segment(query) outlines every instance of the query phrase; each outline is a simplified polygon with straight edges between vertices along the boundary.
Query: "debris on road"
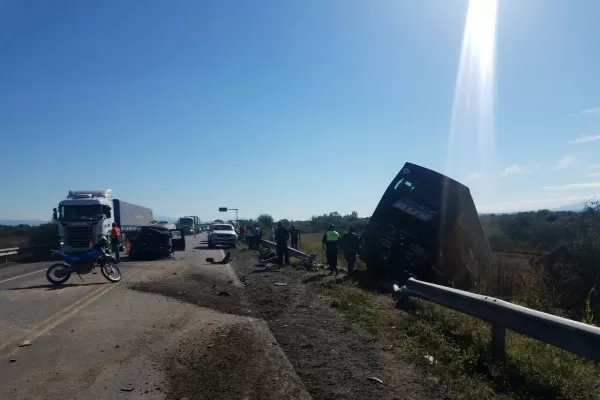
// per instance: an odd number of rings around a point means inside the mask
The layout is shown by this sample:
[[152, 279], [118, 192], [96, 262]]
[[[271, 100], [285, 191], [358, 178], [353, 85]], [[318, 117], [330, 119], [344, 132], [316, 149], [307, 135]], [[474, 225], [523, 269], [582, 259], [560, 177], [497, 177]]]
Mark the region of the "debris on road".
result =
[[221, 296], [231, 296], [231, 293], [227, 291], [220, 291], [219, 294]]
[[116, 348], [120, 348], [120, 345], [116, 344], [118, 345], [113, 346]]
[[8, 360], [10, 361], [8, 362], [12, 363], [16, 362], [16, 359], [12, 358]]
[[18, 345], [18, 347], [24, 347], [31, 346], [33, 343], [32, 342], [28, 340], [24, 340], [23, 342]]
[[287, 286], [287, 283], [283, 282], [275, 282], [274, 285], [277, 286]]
[[367, 377], [367, 380], [373, 381], [379, 383], [379, 384], [383, 384], [383, 381], [380, 379], [376, 377]]
[[121, 391], [127, 392], [131, 392], [134, 391], [134, 388], [121, 388]]
[[216, 260], [212, 257], [210, 257], [206, 258], [206, 262], [210, 264], [227, 264], [230, 262], [231, 258], [231, 253], [232, 252], [228, 251], [225, 256], [221, 261], [214, 261]]
[[425, 354], [425, 359], [427, 359], [431, 365], [436, 365], [440, 363], [436, 360], [435, 360], [433, 356], [427, 354], [426, 356]]

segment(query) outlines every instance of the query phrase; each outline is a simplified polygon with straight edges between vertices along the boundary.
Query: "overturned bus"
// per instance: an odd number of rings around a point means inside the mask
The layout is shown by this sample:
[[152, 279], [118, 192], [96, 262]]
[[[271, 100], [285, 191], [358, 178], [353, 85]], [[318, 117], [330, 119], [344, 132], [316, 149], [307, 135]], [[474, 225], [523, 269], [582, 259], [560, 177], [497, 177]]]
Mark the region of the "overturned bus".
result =
[[486, 238], [473, 200], [468, 187], [441, 174], [415, 164], [406, 163], [387, 189], [374, 212], [363, 234], [361, 258], [367, 265], [370, 272], [401, 282], [411, 276], [425, 281], [458, 287], [468, 287], [476, 277], [487, 270], [491, 263], [491, 252]]

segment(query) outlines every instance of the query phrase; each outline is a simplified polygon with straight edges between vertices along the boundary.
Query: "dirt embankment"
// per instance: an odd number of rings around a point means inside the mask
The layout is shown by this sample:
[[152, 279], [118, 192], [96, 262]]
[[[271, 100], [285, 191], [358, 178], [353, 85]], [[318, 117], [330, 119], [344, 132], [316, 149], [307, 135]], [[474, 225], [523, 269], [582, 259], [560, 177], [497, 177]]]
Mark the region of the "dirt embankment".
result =
[[[200, 273], [191, 273], [185, 277], [175, 276], [171, 280], [138, 285], [135, 289], [162, 294], [223, 313], [246, 317], [254, 321], [266, 321], [264, 331], [249, 323], [230, 324], [227, 329], [214, 331], [207, 342], [206, 338], [191, 339], [174, 352], [164, 365], [171, 385], [170, 398], [227, 399], [237, 398], [258, 399], [294, 399], [305, 398], [306, 390], [313, 399], [435, 399], [440, 398], [427, 380], [409, 364], [402, 361], [376, 336], [353, 323], [335, 308], [335, 299], [320, 292], [314, 283], [328, 278], [321, 272], [310, 272], [292, 267], [276, 268], [258, 267], [255, 253], [247, 250], [236, 250], [231, 264], [244, 286], [236, 287], [233, 282]], [[296, 373], [282, 373], [285, 366], [265, 351], [270, 345], [283, 351]]]

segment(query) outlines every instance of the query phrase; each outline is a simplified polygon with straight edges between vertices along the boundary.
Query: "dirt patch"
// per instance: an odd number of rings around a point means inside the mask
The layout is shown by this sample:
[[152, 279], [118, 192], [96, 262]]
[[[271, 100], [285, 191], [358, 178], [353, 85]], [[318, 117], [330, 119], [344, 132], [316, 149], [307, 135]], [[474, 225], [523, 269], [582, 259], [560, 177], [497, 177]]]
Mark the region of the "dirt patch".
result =
[[[314, 399], [420, 399], [441, 398], [428, 384], [423, 384], [424, 378], [408, 363], [401, 360], [394, 351], [390, 351], [379, 337], [361, 328], [346, 318], [335, 308], [335, 300], [314, 290], [314, 282], [333, 279], [320, 272], [309, 272], [291, 267], [269, 269], [257, 268], [255, 255], [250, 252], [236, 254], [232, 264], [241, 280], [246, 284], [245, 295], [258, 314], [267, 321], [269, 327], [309, 392]], [[380, 379], [383, 384], [368, 378], [372, 377]]]
[[294, 377], [282, 376], [278, 363], [266, 362], [272, 360], [266, 354], [269, 346], [276, 346], [276, 343], [264, 343], [264, 338], [257, 337], [257, 331], [249, 324], [239, 324], [227, 328], [218, 330], [212, 334], [210, 342], [207, 346], [204, 339], [190, 340], [177, 354], [168, 360], [166, 369], [171, 388], [168, 399], [209, 399], [214, 400], [245, 399], [292, 399], [301, 398], [301, 382], [292, 382]]
[[233, 282], [225, 282], [215, 279], [208, 274], [196, 273], [185, 276], [185, 278], [179, 277], [129, 284], [130, 289], [139, 291], [164, 295], [202, 307], [213, 309], [225, 313], [238, 315], [251, 316], [255, 314], [250, 304], [244, 300], [242, 289], [233, 285]]

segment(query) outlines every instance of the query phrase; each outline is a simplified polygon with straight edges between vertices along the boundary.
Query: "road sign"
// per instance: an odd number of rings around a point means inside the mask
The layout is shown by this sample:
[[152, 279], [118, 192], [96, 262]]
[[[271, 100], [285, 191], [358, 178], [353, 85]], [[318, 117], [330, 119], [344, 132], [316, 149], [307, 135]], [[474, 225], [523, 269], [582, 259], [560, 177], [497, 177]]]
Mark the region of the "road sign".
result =
[[219, 210], [219, 212], [227, 212], [228, 210], [228, 208], [226, 207], [220, 207]]

